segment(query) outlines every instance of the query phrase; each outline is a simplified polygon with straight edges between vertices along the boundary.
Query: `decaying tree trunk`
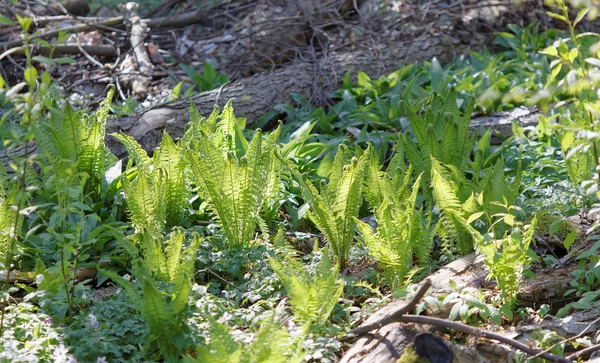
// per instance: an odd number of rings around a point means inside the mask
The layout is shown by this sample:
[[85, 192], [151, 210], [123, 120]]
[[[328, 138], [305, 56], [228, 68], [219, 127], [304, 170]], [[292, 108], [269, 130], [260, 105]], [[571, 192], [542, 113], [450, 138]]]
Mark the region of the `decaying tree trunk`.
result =
[[[120, 130], [136, 138], [145, 150], [153, 150], [159, 143], [164, 129], [173, 137], [180, 137], [189, 119], [188, 109], [192, 101], [202, 115], [210, 115], [215, 104], [222, 106], [230, 99], [234, 98], [234, 108], [237, 116], [246, 118], [247, 122], [251, 124], [277, 104], [288, 103], [290, 93], [300, 93], [310, 96], [315, 94], [315, 90], [333, 89], [340, 84], [346, 71], [363, 71], [373, 78], [392, 71], [405, 64], [437, 58], [442, 62], [448, 62], [458, 54], [467, 50], [469, 45], [442, 34], [434, 35], [428, 33], [411, 40], [394, 42], [374, 48], [347, 51], [329, 55], [326, 61], [319, 64], [315, 64], [307, 61], [297, 61], [281, 69], [256, 75], [229, 83], [220, 88], [199, 94], [190, 98], [166, 103], [143, 111], [132, 116], [109, 120], [109, 131]], [[108, 139], [109, 146], [117, 156], [122, 156], [124, 150], [116, 140]], [[481, 45], [488, 39], [482, 36], [475, 43]]]

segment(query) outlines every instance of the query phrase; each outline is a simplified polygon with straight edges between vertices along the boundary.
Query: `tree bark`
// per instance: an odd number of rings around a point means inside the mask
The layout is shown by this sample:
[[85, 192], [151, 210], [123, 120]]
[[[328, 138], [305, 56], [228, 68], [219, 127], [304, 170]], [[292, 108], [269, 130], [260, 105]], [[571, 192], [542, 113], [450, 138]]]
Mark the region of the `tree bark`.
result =
[[[448, 62], [458, 54], [467, 50], [470, 45], [483, 45], [487, 39], [482, 35], [471, 44], [465, 44], [454, 38], [441, 34], [425, 34], [410, 40], [395, 41], [378, 47], [353, 50], [330, 54], [323, 62], [296, 61], [280, 69], [237, 80], [227, 84], [218, 89], [207, 91], [189, 98], [170, 102], [147, 109], [132, 116], [112, 119], [108, 123], [109, 132], [121, 130], [135, 138], [145, 150], [151, 151], [159, 144], [164, 130], [176, 138], [181, 136], [189, 119], [188, 108], [193, 101], [201, 115], [209, 115], [212, 111], [213, 105], [217, 104], [222, 107], [230, 99], [235, 99], [233, 104], [237, 116], [246, 118], [250, 125], [277, 104], [288, 103], [290, 93], [301, 93], [310, 97], [317, 96], [316, 92], [335, 89], [341, 82], [347, 71], [364, 72], [373, 78], [394, 70], [405, 64], [437, 58], [443, 63]], [[123, 156], [124, 150], [114, 138], [109, 138], [107, 142], [112, 151], [118, 156]]]

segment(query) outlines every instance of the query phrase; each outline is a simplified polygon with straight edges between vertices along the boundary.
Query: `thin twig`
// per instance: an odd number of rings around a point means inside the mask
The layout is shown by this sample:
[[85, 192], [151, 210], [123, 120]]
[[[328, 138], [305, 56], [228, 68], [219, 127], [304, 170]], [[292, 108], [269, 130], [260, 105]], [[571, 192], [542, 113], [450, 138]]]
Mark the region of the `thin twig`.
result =
[[[53, 31], [43, 32], [37, 35], [34, 34], [30, 36], [30, 40], [39, 39], [47, 39], [55, 37], [59, 35], [59, 33], [76, 33], [83, 32], [89, 30], [93, 30], [100, 26], [109, 26], [119, 24], [123, 22], [123, 17], [114, 17], [108, 19], [101, 22], [85, 24], [81, 24], [71, 27]], [[24, 44], [24, 40], [15, 40], [1, 43], [0, 44], [0, 49], [7, 49], [16, 47], [20, 46]]]
[[194, 278], [198, 273], [204, 272], [207, 272], [220, 280], [230, 286], [240, 291], [244, 292], [244, 290], [236, 286], [236, 285], [229, 281], [225, 279], [210, 269], [206, 268], [206, 269], [199, 270], [194, 274]]
[[575, 360], [579, 358], [588, 354], [590, 354], [599, 350], [600, 350], [600, 344], [596, 344], [584, 349], [567, 356], [567, 358], [571, 360]]
[[77, 44], [78, 48], [83, 55], [89, 60], [93, 63], [100, 67], [102, 70], [103, 68], [104, 70], [105, 66], [94, 58], [82, 47], [79, 37], [75, 37], [77, 38]]
[[588, 325], [583, 331], [576, 335], [572, 337], [563, 340], [553, 345], [542, 352], [528, 359], [528, 361], [539, 357], [541, 353], [549, 352], [553, 349], [558, 346], [569, 342], [577, 339], [583, 336], [589, 330], [598, 322], [600, 321], [600, 318], [597, 318]]

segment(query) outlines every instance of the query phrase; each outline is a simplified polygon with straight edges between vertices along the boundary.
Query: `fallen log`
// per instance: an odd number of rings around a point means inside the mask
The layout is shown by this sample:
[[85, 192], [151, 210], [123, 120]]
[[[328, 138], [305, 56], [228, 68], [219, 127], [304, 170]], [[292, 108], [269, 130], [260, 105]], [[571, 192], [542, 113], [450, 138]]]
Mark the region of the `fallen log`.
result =
[[[151, 151], [159, 144], [164, 130], [174, 137], [180, 137], [189, 119], [188, 110], [192, 101], [203, 116], [211, 113], [215, 104], [222, 106], [233, 97], [236, 114], [247, 119], [247, 123], [251, 124], [278, 104], [288, 103], [290, 93], [301, 93], [310, 97], [325, 89], [331, 90], [338, 87], [347, 71], [363, 71], [373, 78], [394, 70], [405, 64], [431, 59], [435, 57], [444, 63], [448, 62], [460, 53], [470, 48], [473, 44], [466, 44], [443, 34], [427, 34], [410, 40], [395, 41], [375, 48], [366, 48], [330, 54], [325, 61], [315, 64], [309, 61], [296, 61], [283, 68], [234, 81], [214, 90], [204, 92], [189, 98], [173, 101], [150, 108], [128, 117], [110, 119], [108, 125], [109, 132], [122, 131], [136, 138], [144, 149]], [[123, 156], [124, 150], [116, 140], [109, 138], [107, 142], [112, 151], [118, 156]], [[474, 39], [474, 45], [483, 45], [488, 38], [481, 36]]]

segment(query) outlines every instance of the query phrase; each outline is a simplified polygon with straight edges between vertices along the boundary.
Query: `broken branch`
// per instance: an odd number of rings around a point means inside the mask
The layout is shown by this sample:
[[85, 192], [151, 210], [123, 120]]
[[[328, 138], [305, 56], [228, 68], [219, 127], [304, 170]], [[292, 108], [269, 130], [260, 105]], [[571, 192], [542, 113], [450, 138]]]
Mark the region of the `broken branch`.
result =
[[396, 322], [405, 314], [415, 309], [417, 305], [432, 285], [431, 280], [426, 279], [419, 289], [415, 295], [412, 300], [392, 314], [370, 324], [358, 327], [353, 329], [349, 332], [349, 336], [344, 337], [342, 340], [348, 340], [356, 336], [358, 336], [368, 332], [372, 330], [378, 329], [386, 325]]
[[153, 65], [148, 55], [144, 41], [147, 35], [148, 26], [144, 23], [142, 23], [137, 10], [139, 6], [136, 2], [127, 2], [123, 10], [124, 16], [126, 20], [127, 27], [130, 31], [130, 41], [140, 75], [127, 79], [131, 84], [131, 88], [133, 92], [138, 98], [143, 99], [146, 95], [153, 71]]
[[479, 337], [483, 337], [501, 342], [507, 344], [532, 356], [538, 356], [545, 359], [561, 363], [572, 363], [571, 359], [552, 354], [552, 353], [542, 351], [536, 348], [532, 348], [527, 345], [505, 336], [473, 327], [457, 322], [432, 317], [412, 315], [407, 314], [399, 317], [397, 321], [400, 322], [422, 324], [430, 325], [438, 327], [451, 329]]

